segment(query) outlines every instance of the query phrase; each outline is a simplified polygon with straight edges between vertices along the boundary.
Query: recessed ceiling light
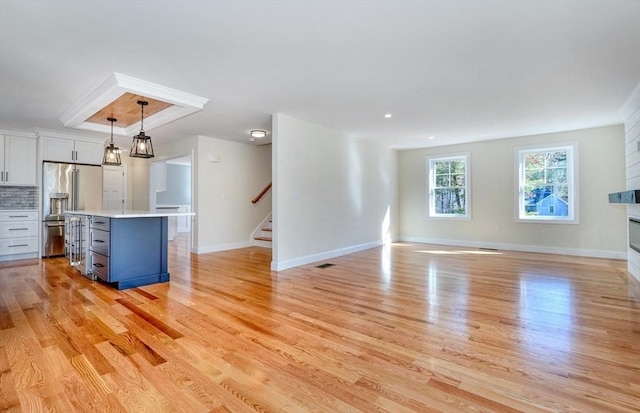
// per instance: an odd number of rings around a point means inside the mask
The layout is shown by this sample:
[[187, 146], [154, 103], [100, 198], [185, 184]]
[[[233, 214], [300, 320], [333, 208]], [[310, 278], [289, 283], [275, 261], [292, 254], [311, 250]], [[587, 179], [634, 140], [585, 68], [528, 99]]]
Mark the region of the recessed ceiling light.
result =
[[388, 113], [383, 116], [386, 118], [391, 118], [392, 116], [392, 114], [390, 113]]
[[252, 130], [251, 129], [250, 134], [253, 138], [264, 138], [267, 134], [267, 132], [263, 130]]
[[429, 136], [428, 139], [430, 140], [432, 140], [436, 137], [432, 136]]

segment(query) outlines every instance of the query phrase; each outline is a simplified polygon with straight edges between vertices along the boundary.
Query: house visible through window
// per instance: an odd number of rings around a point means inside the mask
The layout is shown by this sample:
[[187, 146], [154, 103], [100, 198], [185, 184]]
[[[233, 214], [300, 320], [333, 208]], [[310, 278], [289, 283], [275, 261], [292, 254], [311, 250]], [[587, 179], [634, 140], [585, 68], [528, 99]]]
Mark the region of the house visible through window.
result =
[[574, 182], [575, 173], [574, 152], [574, 146], [568, 146], [518, 150], [519, 182], [518, 204], [519, 210], [518, 219], [525, 221], [531, 220], [576, 222], [575, 190], [576, 186]]
[[457, 156], [429, 159], [429, 216], [436, 217], [456, 217], [469, 218], [468, 175], [468, 155]]

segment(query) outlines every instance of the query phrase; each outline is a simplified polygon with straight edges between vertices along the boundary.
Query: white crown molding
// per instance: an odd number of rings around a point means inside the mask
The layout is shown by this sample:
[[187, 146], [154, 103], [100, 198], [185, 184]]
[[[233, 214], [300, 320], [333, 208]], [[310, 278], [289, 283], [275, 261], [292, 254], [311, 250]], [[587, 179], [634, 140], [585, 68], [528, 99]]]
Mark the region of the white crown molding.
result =
[[21, 137], [32, 138], [36, 138], [35, 132], [30, 131], [22, 129], [1, 128], [3, 129], [0, 129], [0, 135], [9, 135]]
[[[102, 125], [85, 121], [94, 114], [127, 92], [134, 94], [169, 103], [174, 105], [145, 119], [145, 127], [150, 130], [166, 124], [201, 110], [209, 99], [190, 94], [118, 73], [114, 73], [99, 86], [62, 114], [60, 119], [65, 127], [81, 129], [104, 133], [110, 133], [110, 125]], [[139, 130], [139, 122], [126, 128], [114, 128], [114, 133], [122, 135], [129, 135]]]
[[73, 131], [65, 131], [37, 128], [33, 130], [36, 137], [51, 137], [69, 139], [89, 141], [99, 141], [103, 142], [110, 137], [102, 134], [92, 134], [84, 133]]

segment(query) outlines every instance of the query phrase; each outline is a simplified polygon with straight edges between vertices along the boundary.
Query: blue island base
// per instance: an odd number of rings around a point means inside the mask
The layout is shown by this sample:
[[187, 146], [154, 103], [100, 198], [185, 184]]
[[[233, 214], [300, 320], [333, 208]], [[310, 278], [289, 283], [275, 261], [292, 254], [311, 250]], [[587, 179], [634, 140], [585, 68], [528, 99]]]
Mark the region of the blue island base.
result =
[[117, 289], [117, 290], [121, 290], [138, 287], [142, 286], [170, 281], [170, 273], [162, 273], [160, 274], [155, 274], [141, 277], [124, 279], [119, 281], [111, 282], [105, 282], [101, 280], [100, 281], [108, 285]]

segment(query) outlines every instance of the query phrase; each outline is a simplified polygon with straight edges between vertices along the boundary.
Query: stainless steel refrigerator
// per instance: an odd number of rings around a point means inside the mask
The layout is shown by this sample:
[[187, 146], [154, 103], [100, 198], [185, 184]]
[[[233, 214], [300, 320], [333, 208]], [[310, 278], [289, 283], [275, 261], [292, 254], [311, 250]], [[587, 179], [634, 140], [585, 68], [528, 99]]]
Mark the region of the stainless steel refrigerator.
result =
[[70, 246], [65, 244], [66, 239], [65, 234], [69, 234], [69, 228], [65, 228], [65, 212], [81, 210], [100, 210], [102, 205], [102, 166], [70, 164], [66, 163], [43, 162], [42, 198], [43, 224], [43, 244], [42, 253], [43, 257], [61, 256], [69, 253]]

